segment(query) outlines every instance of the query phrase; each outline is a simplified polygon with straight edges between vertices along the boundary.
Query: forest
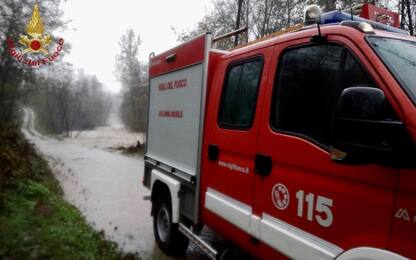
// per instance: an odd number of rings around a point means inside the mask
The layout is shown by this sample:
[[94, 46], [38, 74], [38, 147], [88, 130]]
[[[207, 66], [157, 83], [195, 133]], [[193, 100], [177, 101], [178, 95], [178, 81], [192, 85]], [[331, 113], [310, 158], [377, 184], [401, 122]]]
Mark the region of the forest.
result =
[[[10, 47], [10, 41], [20, 45], [21, 35], [25, 33], [29, 19], [33, 13], [34, 1], [25, 1], [4, 0], [0, 6], [0, 40], [1, 44], [0, 53], [0, 116], [2, 124], [9, 124], [19, 122], [22, 106], [31, 106], [37, 114], [37, 126], [48, 134], [61, 134], [68, 137], [74, 130], [92, 129], [97, 126], [105, 125], [111, 106], [111, 98], [104, 90], [102, 85], [95, 76], [86, 74], [81, 70], [75, 71], [72, 64], [62, 61], [62, 58], [70, 53], [71, 49], [70, 42], [62, 44], [63, 49], [59, 57], [53, 57], [53, 61], [37, 66], [33, 66], [20, 62], [10, 54], [14, 52]], [[41, 19], [51, 38], [51, 45], [60, 41], [59, 35], [56, 31], [65, 29], [68, 23], [62, 19], [63, 12], [59, 8], [61, 0], [48, 0], [37, 3], [42, 13]], [[36, 53], [26, 53], [25, 60], [38, 60]]]

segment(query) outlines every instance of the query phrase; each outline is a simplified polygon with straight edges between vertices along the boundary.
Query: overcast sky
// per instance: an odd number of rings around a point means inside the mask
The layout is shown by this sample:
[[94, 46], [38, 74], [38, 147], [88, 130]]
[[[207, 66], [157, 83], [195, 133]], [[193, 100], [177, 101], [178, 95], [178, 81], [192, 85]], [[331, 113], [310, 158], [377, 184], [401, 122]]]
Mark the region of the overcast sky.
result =
[[88, 74], [94, 74], [105, 86], [109, 90], [113, 92], [119, 92], [120, 86], [114, 75], [115, 67], [115, 56], [119, 49], [118, 42], [121, 36], [127, 29], [132, 28], [135, 32], [140, 34], [142, 41], [139, 57], [141, 61], [147, 62], [149, 53], [154, 51], [156, 54], [175, 46], [177, 37], [171, 29], [172, 26], [180, 30], [191, 30], [201, 18], [213, 8], [211, 0], [123, 0], [114, 1], [92, 0], [69, 0], [63, 4], [64, 19], [71, 20], [68, 29], [60, 33], [67, 43], [71, 43], [72, 47], [71, 53], [65, 59], [72, 63], [75, 68], [82, 68]]

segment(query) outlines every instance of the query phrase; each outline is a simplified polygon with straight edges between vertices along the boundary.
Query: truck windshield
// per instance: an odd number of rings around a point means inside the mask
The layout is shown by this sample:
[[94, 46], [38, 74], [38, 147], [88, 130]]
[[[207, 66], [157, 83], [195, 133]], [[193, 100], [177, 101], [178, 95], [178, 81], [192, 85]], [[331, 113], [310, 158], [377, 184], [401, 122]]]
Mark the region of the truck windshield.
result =
[[367, 40], [373, 47], [378, 55], [383, 61], [389, 69], [394, 76], [412, 99], [416, 105], [416, 42], [409, 41], [389, 38], [379, 37], [368, 37]]

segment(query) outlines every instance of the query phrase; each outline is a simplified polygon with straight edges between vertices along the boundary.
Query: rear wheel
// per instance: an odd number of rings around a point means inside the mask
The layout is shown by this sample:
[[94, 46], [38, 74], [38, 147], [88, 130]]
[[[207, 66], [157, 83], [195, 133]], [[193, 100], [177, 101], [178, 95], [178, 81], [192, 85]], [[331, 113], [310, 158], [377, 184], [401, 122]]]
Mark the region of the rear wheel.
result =
[[153, 220], [153, 228], [155, 239], [159, 247], [162, 251], [168, 255], [177, 256], [184, 254], [189, 244], [189, 240], [178, 230], [178, 224], [172, 222], [172, 216], [171, 203], [170, 196], [164, 196], [155, 200]]

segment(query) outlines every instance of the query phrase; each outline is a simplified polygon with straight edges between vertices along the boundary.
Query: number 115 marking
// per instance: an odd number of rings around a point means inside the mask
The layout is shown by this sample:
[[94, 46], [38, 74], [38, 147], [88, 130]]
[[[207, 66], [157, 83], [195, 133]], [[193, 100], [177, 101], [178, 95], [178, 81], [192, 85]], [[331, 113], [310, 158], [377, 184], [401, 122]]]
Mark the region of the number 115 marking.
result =
[[296, 193], [297, 203], [297, 214], [301, 219], [304, 215], [304, 201], [306, 201], [307, 206], [307, 210], [306, 217], [308, 221], [313, 221], [314, 216], [319, 224], [324, 227], [330, 227], [333, 222], [333, 214], [331, 208], [333, 204], [333, 200], [322, 196], [318, 196], [315, 204], [315, 194], [309, 193], [304, 197], [304, 190], [300, 190]]

